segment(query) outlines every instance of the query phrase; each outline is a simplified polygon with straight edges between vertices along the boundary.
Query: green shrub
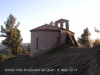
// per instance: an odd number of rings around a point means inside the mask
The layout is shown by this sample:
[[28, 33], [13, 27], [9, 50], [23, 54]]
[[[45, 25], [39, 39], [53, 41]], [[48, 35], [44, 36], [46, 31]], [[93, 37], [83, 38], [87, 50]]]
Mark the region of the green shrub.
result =
[[2, 61], [12, 58], [14, 58], [14, 55], [10, 54], [0, 54], [0, 61]]
[[18, 54], [22, 54], [23, 52], [23, 50], [21, 46], [18, 46], [17, 51]]
[[29, 53], [29, 51], [25, 49], [24, 51], [23, 49], [23, 53]]
[[4, 54], [0, 54], [0, 59], [1, 57], [0, 61], [4, 61], [5, 59], [5, 55]]
[[14, 58], [14, 55], [12, 54], [7, 54], [6, 57], [7, 55], [7, 59]]
[[97, 40], [96, 38], [93, 44], [93, 47], [98, 48], [100, 48], [100, 39], [97, 38]]

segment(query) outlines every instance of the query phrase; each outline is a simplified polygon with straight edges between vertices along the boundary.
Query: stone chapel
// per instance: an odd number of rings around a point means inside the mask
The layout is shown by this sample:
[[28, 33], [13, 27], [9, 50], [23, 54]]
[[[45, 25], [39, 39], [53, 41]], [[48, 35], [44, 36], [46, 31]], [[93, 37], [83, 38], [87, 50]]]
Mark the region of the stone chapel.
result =
[[[78, 45], [76, 41], [74, 35], [75, 37], [75, 33], [69, 30], [69, 20], [64, 19], [60, 19], [56, 21], [55, 22], [55, 26], [50, 25], [46, 24], [39, 27], [35, 28], [31, 30], [30, 29], [31, 35], [31, 47], [30, 56], [32, 57], [37, 55], [42, 54], [51, 50], [54, 48], [56, 48], [62, 45], [69, 44], [71, 46], [79, 47], [78, 46]], [[64, 27], [65, 24], [65, 29]]]

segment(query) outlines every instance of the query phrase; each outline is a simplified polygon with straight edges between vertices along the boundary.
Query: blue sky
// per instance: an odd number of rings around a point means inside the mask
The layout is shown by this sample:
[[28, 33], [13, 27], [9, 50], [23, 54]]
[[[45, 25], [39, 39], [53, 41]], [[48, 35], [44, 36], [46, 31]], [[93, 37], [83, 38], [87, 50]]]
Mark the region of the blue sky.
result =
[[[84, 28], [88, 27], [91, 33], [91, 39], [96, 39], [94, 38], [100, 37], [100, 35], [94, 32], [94, 27], [98, 27], [96, 28], [100, 29], [100, 0], [0, 0], [0, 25], [4, 25], [4, 21], [6, 21], [10, 13], [14, 15], [17, 19], [16, 24], [19, 20], [21, 24], [20, 24], [19, 28], [21, 31], [21, 33], [23, 40], [24, 43], [29, 42], [30, 42], [30, 30], [37, 27], [42, 25], [51, 21], [55, 21], [61, 18], [70, 20], [69, 21], [69, 29], [74, 32], [75, 32], [75, 38], [79, 37], [83, 31]], [[5, 38], [0, 37], [0, 42]]]

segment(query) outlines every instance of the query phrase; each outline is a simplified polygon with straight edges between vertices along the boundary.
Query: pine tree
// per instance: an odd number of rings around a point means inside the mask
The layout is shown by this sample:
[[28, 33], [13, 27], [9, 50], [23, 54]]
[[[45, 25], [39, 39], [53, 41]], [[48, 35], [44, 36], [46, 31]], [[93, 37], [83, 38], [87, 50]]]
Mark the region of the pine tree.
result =
[[88, 28], [84, 29], [83, 35], [82, 33], [80, 39], [78, 36], [78, 41], [81, 45], [86, 46], [90, 44], [89, 40], [90, 42], [90, 37], [91, 33], [89, 31]]
[[[2, 40], [2, 44], [7, 46], [8, 48], [12, 50], [12, 54], [17, 54], [20, 50], [22, 50], [22, 48], [20, 48], [21, 47], [22, 38], [21, 38], [20, 30], [18, 29], [18, 27], [20, 23], [18, 22], [16, 26], [15, 23], [16, 22], [16, 18], [14, 18], [14, 16], [11, 13], [7, 19], [7, 21], [3, 23], [5, 24], [5, 28], [3, 26], [1, 26], [1, 33], [2, 33], [1, 37], [5, 37], [5, 40]], [[20, 48], [20, 49], [19, 48]], [[19, 50], [19, 51], [18, 50]]]
[[49, 24], [50, 25], [55, 26], [55, 24], [52, 20]]

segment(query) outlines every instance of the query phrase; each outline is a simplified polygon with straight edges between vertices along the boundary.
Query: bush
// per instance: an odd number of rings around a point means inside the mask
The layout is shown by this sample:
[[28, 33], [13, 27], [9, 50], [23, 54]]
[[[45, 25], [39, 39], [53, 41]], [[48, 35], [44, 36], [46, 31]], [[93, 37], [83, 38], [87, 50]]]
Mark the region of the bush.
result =
[[3, 61], [9, 59], [14, 58], [14, 55], [10, 54], [0, 54], [0, 61]]
[[96, 38], [94, 44], [93, 42], [93, 47], [100, 48], [100, 39], [97, 38], [97, 40]]
[[6, 55], [2, 54], [0, 54], [0, 61], [2, 61], [6, 60]]
[[9, 54], [7, 55], [8, 59], [10, 58], [14, 58], [14, 55], [13, 54]]
[[29, 51], [25, 49], [24, 51], [23, 49], [23, 53], [29, 53]]
[[23, 50], [21, 46], [18, 46], [17, 51], [18, 54], [22, 54], [23, 52]]

